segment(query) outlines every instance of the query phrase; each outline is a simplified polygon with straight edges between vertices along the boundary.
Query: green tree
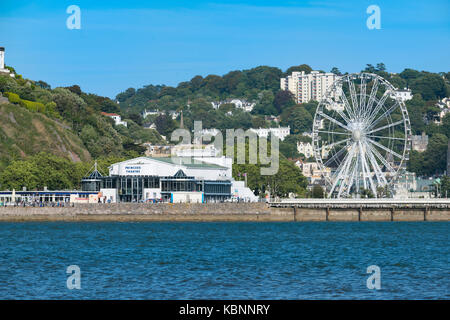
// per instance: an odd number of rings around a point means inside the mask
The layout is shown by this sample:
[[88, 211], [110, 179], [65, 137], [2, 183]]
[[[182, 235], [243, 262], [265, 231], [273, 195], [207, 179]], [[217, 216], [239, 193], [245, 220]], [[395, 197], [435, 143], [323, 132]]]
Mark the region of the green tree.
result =
[[422, 73], [424, 74], [410, 82], [410, 87], [414, 94], [419, 93], [421, 94], [424, 100], [435, 100], [443, 98], [447, 95], [447, 91], [444, 79], [440, 76], [436, 74], [428, 73]]
[[341, 76], [342, 74], [338, 68], [337, 67], [333, 67], [330, 71], [331, 73]]
[[371, 64], [367, 64], [365, 70], [364, 70], [365, 72], [374, 73], [376, 72], [376, 68]]
[[312, 192], [311, 194], [312, 198], [324, 198], [324, 189], [319, 185], [315, 184], [313, 187]]
[[434, 134], [429, 140], [428, 144], [427, 149], [424, 153], [424, 173], [430, 175], [442, 173], [446, 170], [447, 153], [448, 143], [448, 139], [445, 135], [441, 134]]
[[285, 124], [289, 125], [293, 134], [297, 134], [305, 132], [311, 132], [312, 128], [313, 119], [310, 113], [301, 105], [295, 105], [282, 115], [282, 119]]
[[280, 151], [285, 157], [290, 158], [296, 158], [300, 157], [300, 155], [297, 150], [296, 144], [288, 141], [280, 141], [279, 148]]
[[28, 190], [43, 189], [45, 186], [52, 190], [59, 190], [71, 188], [80, 183], [74, 179], [75, 166], [73, 162], [64, 158], [58, 157], [48, 153], [41, 152], [24, 160], [14, 161], [0, 174], [0, 183], [3, 188], [20, 190], [25, 186]]
[[411, 82], [419, 77], [422, 74], [418, 71], [413, 69], [409, 69], [407, 68], [399, 74], [402, 79], [406, 80], [407, 85], [410, 85]]
[[169, 138], [171, 133], [176, 129], [176, 124], [174, 120], [169, 116], [165, 114], [161, 114], [155, 119], [155, 123], [157, 130], [160, 134], [164, 135], [168, 138]]
[[376, 66], [376, 70], [379, 71], [386, 71], [386, 67], [384, 63], [378, 63]]
[[[267, 165], [261, 165], [261, 163], [253, 164], [248, 163], [249, 155], [249, 148], [247, 143], [245, 148], [246, 152], [246, 164], [238, 164], [236, 159], [236, 145], [235, 148], [235, 154], [233, 168], [233, 176], [236, 180], [240, 180], [244, 173], [247, 175], [247, 182], [250, 189], [255, 191], [255, 194], [263, 195], [269, 192], [273, 196], [286, 197], [291, 193], [293, 193], [300, 197], [306, 197], [306, 191], [307, 181], [301, 171], [295, 164], [288, 160], [282, 155], [280, 155], [279, 162], [279, 168], [277, 173], [273, 175], [261, 175], [260, 170], [262, 166], [267, 167]], [[268, 142], [268, 150], [270, 150], [270, 142]], [[227, 153], [225, 149], [223, 153]]]
[[439, 197], [443, 198], [447, 198], [450, 197], [450, 177], [446, 175], [440, 178], [439, 191]]
[[294, 97], [292, 93], [289, 91], [285, 90], [281, 90], [279, 91], [278, 91], [274, 98], [273, 103], [274, 106], [277, 111], [277, 114], [280, 114], [284, 109], [292, 106], [295, 105]]
[[448, 139], [449, 137], [450, 139], [450, 113], [448, 113], [443, 117], [442, 122], [442, 133], [446, 135]]
[[265, 90], [259, 94], [260, 96], [259, 102], [256, 105], [252, 111], [253, 114], [266, 115], [273, 115], [277, 113], [277, 111], [273, 105], [274, 99], [273, 91]]
[[4, 171], [0, 173], [0, 185], [3, 190], [22, 190], [23, 187], [27, 187], [30, 191], [36, 189], [39, 183], [39, 173], [38, 168], [35, 164], [31, 162], [19, 161], [16, 160], [11, 162]]
[[296, 66], [292, 66], [288, 68], [284, 74], [285, 75], [289, 75], [293, 72], [299, 72], [303, 71], [307, 74], [311, 73], [312, 69], [309, 65], [305, 64], [301, 64], [303, 65]]
[[410, 151], [409, 161], [407, 162], [408, 170], [408, 171], [413, 172], [414, 172], [419, 176], [423, 175], [425, 171], [424, 166], [424, 154], [415, 150]]

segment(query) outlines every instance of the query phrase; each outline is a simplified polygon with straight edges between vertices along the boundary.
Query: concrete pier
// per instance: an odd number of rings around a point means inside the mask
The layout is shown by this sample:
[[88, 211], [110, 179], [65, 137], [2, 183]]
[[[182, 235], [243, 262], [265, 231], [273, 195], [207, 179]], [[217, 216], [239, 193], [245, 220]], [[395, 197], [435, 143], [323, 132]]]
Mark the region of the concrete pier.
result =
[[291, 208], [296, 214], [296, 221], [450, 221], [450, 199], [407, 199], [403, 200], [385, 199], [295, 199], [269, 203], [270, 207], [280, 209], [287, 209]]

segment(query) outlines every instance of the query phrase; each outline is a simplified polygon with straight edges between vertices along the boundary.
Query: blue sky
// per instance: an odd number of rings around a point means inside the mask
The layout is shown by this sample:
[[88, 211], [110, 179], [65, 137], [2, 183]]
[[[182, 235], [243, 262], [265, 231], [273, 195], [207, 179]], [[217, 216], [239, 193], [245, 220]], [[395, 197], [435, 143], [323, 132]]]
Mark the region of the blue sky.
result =
[[[52, 87], [78, 84], [85, 91], [112, 97], [129, 87], [140, 87], [147, 84], [160, 84], [175, 85], [196, 75], [224, 74], [231, 70], [246, 69], [261, 65], [277, 66], [284, 70], [289, 66], [307, 63], [315, 69], [328, 71], [335, 65], [342, 71], [357, 72], [364, 68], [366, 63], [384, 62], [391, 72], [401, 72], [405, 67], [435, 72], [450, 71], [450, 0], [408, 1], [402, 0], [390, 1], [366, 0], [352, 1], [271, 1], [267, 0], [191, 1], [174, 0], [156, 1], [86, 1], [50, 1], [0, 0], [0, 46], [6, 47], [6, 64], [14, 66], [18, 72], [31, 79], [47, 81]], [[66, 8], [73, 3], [81, 8], [81, 30], [66, 29]], [[374, 3], [381, 8], [381, 30], [368, 30], [366, 8]]]

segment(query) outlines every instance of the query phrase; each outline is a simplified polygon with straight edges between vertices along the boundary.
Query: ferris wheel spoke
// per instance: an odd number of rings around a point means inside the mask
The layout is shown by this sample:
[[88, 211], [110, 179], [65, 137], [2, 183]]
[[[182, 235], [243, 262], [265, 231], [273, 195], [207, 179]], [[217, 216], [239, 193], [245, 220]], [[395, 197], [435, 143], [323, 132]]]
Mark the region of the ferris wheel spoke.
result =
[[379, 81], [377, 77], [374, 81], [370, 95], [368, 101], [366, 111], [364, 114], [364, 117], [366, 117], [370, 112], [372, 108], [372, 106], [375, 100], [378, 89], [379, 83]]
[[[335, 181], [330, 191], [330, 197], [334, 191], [335, 187], [336, 187], [338, 182], [340, 181], [342, 176], [343, 176], [344, 170], [347, 166], [348, 161], [353, 157], [353, 151], [354, 147], [352, 146], [351, 150], [346, 155], [343, 162], [339, 165], [334, 176], [334, 179]], [[341, 180], [341, 184], [343, 183]]]
[[395, 140], [399, 140], [404, 141], [407, 139], [405, 138], [390, 137], [386, 136], [381, 136], [367, 135], [367, 137], [372, 138], [388, 139]]
[[327, 119], [328, 120], [338, 125], [348, 131], [351, 131], [347, 126], [343, 124], [339, 121], [331, 117], [324, 113], [325, 112], [320, 111], [319, 114], [320, 115]]
[[361, 168], [363, 181], [363, 185], [364, 189], [367, 189], [366, 173], [365, 168], [365, 164], [364, 160], [362, 156], [362, 152], [360, 152], [360, 156], [359, 159], [361, 163]]
[[381, 161], [386, 168], [391, 174], [395, 174], [395, 169], [392, 168], [392, 167], [380, 153], [374, 148], [369, 144], [367, 144], [367, 145], [372, 153]]
[[368, 139], [371, 143], [375, 145], [389, 153], [401, 159], [403, 159], [403, 157], [399, 154], [392, 150], [386, 147], [371, 139]]
[[369, 128], [371, 128], [375, 126], [378, 122], [384, 119], [394, 111], [398, 105], [398, 102], [397, 102], [387, 110], [381, 116], [376, 119], [375, 119], [369, 124]]
[[354, 153], [349, 159], [349, 161], [343, 175], [343, 179], [340, 188], [339, 187], [338, 197], [340, 197], [343, 191], [345, 186], [346, 186], [347, 192], [350, 190], [353, 183], [351, 176], [354, 170], [354, 164], [353, 166], [351, 165], [358, 161], [357, 160], [358, 158], [354, 156]]
[[368, 119], [367, 123], [371, 123], [378, 113], [383, 106], [385, 102], [389, 96], [389, 90], [385, 91], [381, 99], [380, 99], [372, 112], [370, 112], [367, 118]]
[[[339, 186], [338, 195], [337, 193], [337, 198], [340, 198], [344, 189], [345, 186], [347, 190], [352, 186], [349, 186], [347, 182], [348, 178], [348, 174], [344, 174], [341, 181], [341, 185]], [[348, 171], [348, 167], [346, 171], [347, 173]]]
[[[371, 173], [369, 165], [368, 165], [366, 157], [365, 152], [363, 152], [361, 142], [359, 142], [360, 150], [360, 155], [363, 161], [363, 168], [365, 165], [366, 171], [366, 173], [369, 180], [369, 186], [371, 189], [375, 197], [377, 197], [376, 188], [376, 187], [372, 178], [372, 173]], [[364, 179], [365, 181], [365, 178]]]
[[330, 158], [324, 163], [324, 166], [327, 166], [339, 156], [347, 149], [345, 148], [340, 149], [338, 152], [337, 152]]
[[[341, 172], [346, 165], [347, 161], [350, 156], [350, 152], [347, 152], [347, 153], [344, 158], [342, 162], [340, 162], [333, 176], [333, 178], [338, 178], [336, 177], [340, 176]], [[340, 149], [343, 150], [345, 149]]]
[[[377, 162], [372, 153], [368, 152], [367, 155], [367, 159], [369, 159], [369, 163], [371, 164], [374, 172], [377, 179], [377, 185], [382, 186], [383, 186], [386, 184], [384, 179], [385, 179], [380, 167]], [[375, 187], [375, 194], [376, 192], [376, 185]]]
[[329, 145], [325, 145], [323, 146], [330, 149], [330, 150], [336, 146], [343, 143], [347, 142], [351, 139], [350, 138], [346, 138], [346, 139], [338, 141], [339, 142], [335, 142]]
[[344, 108], [347, 112], [349, 114], [350, 118], [355, 118], [355, 113], [352, 109], [348, 100], [345, 94], [345, 93], [342, 88], [339, 88], [339, 94], [344, 104]]
[[368, 135], [372, 133], [376, 132], [392, 127], [403, 123], [404, 121], [405, 120], [402, 120], [392, 123], [389, 124], [372, 130], [366, 133]]
[[350, 123], [351, 122], [350, 120], [341, 110], [337, 109], [335, 111], [344, 119], [346, 123]]
[[366, 148], [369, 160], [375, 172], [379, 184], [383, 185], [387, 184], [387, 181], [382, 171], [382, 170], [374, 156], [371, 149], [366, 144]]
[[351, 135], [351, 133], [349, 132], [341, 132], [329, 131], [319, 130], [316, 132], [325, 133], [333, 134], [342, 135]]
[[363, 74], [361, 78], [361, 82], [360, 87], [361, 85], [360, 94], [360, 104], [359, 102], [360, 108], [360, 114], [364, 114], [365, 113], [366, 101], [365, 102], [366, 96], [366, 88], [365, 75]]
[[350, 177], [349, 187], [347, 191], [347, 194], [350, 195], [350, 191], [351, 187], [355, 181], [355, 186], [357, 190], [358, 193], [359, 191], [359, 181], [357, 177], [358, 174], [359, 158], [356, 158], [356, 160], [354, 163], [353, 169]]
[[357, 100], [356, 92], [353, 80], [348, 77], [347, 80], [348, 86], [349, 84], [350, 95], [353, 107], [353, 109], [355, 113], [355, 115], [358, 115], [359, 113], [359, 106]]
[[337, 104], [334, 101], [329, 98], [327, 98], [326, 101], [331, 107], [332, 109], [333, 110], [340, 115], [345, 122], [348, 123], [350, 122], [350, 120], [344, 112], [337, 107], [332, 108]]

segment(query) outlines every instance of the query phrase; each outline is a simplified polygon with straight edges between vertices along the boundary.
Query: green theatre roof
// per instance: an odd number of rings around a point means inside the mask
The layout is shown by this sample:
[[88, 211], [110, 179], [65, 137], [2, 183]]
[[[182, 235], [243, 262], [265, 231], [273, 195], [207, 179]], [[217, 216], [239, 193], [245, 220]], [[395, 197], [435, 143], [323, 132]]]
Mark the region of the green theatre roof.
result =
[[[171, 164], [182, 165], [188, 168], [214, 169], [227, 169], [227, 167], [222, 166], [205, 162], [204, 161], [196, 160], [190, 158], [170, 157], [146, 157], [149, 159], [162, 162]], [[185, 164], [183, 160], [187, 161], [186, 162]]]

